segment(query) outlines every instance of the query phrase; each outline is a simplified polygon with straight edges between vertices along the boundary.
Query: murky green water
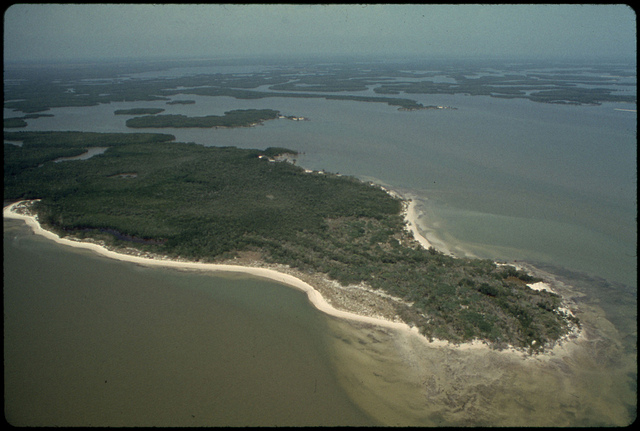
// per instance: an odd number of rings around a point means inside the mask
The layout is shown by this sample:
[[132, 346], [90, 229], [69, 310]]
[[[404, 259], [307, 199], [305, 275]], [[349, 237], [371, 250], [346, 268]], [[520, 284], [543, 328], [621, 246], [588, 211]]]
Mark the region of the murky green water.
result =
[[428, 426], [564, 426], [625, 425], [634, 420], [636, 403], [634, 302], [612, 305], [620, 312], [615, 327], [605, 316], [604, 307], [613, 306], [565, 285], [564, 296], [579, 304], [586, 337], [565, 354], [548, 360], [526, 359], [488, 350], [465, 351], [427, 346], [419, 337], [395, 330], [328, 317], [312, 307], [302, 292], [272, 282], [241, 275], [220, 276], [158, 268], [148, 268], [112, 260], [58, 244], [32, 234], [22, 221], [5, 220], [4, 244], [5, 416], [12, 425], [51, 426], [379, 425]]
[[264, 280], [239, 276], [216, 276], [165, 269], [152, 269], [115, 261], [64, 246], [31, 234], [22, 221], [5, 221], [4, 246], [4, 348], [5, 418], [14, 426], [130, 426], [371, 425], [377, 423], [352, 402], [338, 382], [326, 347], [326, 317], [311, 306], [304, 293]]
[[603, 311], [596, 305], [582, 304], [584, 311], [579, 317], [585, 322], [586, 338], [568, 346], [564, 356], [561, 351], [549, 358], [527, 358], [485, 349], [464, 351], [453, 348], [431, 348], [416, 337], [377, 327], [359, 327], [339, 321], [332, 322], [331, 330], [336, 336], [333, 351], [340, 377], [349, 394], [371, 415], [389, 426], [505, 426], [565, 427], [588, 426], [627, 426], [636, 419], [637, 385], [635, 377], [637, 362], [634, 344], [621, 341], [621, 333], [603, 317]]

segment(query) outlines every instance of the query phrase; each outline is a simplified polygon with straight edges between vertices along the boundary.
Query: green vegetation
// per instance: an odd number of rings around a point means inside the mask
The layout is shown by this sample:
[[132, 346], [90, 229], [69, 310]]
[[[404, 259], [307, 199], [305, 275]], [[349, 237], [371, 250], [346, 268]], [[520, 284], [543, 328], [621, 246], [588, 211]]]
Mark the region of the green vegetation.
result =
[[[295, 152], [285, 148], [270, 148], [265, 151], [175, 143], [172, 135], [150, 134], [110, 134], [67, 132], [7, 132], [4, 139], [23, 142], [21, 147], [5, 144], [4, 200], [41, 199], [34, 207], [42, 223], [60, 234], [101, 239], [114, 246], [126, 246], [171, 256], [211, 262], [227, 259], [247, 251], [258, 252], [265, 261], [286, 264], [308, 273], [323, 273], [345, 285], [364, 282], [413, 304], [397, 306], [397, 313], [406, 321], [417, 325], [424, 335], [459, 342], [479, 338], [501, 348], [507, 344], [536, 350], [564, 335], [572, 318], [559, 311], [561, 297], [548, 292], [532, 290], [525, 285], [538, 280], [510, 266], [497, 266], [489, 260], [459, 259], [421, 248], [404, 227], [401, 200], [392, 197], [380, 188], [353, 178], [329, 174], [306, 174], [303, 169], [286, 162], [270, 162], [265, 158]], [[106, 152], [85, 160], [54, 164], [54, 158], [79, 154], [94, 146], [109, 147]]]
[[224, 96], [233, 97], [239, 99], [258, 99], [274, 97], [299, 98], [321, 98], [329, 100], [339, 100], [369, 102], [387, 103], [388, 105], [406, 108], [422, 107], [423, 106], [412, 99], [368, 96], [346, 95], [299, 93], [269, 91], [269, 92], [230, 88], [207, 86], [209, 87], [199, 87], [191, 89], [169, 90], [165, 91], [165, 94], [192, 94], [204, 96]]
[[171, 105], [184, 105], [193, 104], [197, 103], [193, 100], [176, 100], [172, 101], [166, 102], [166, 104]]
[[35, 118], [42, 117], [53, 117], [53, 115], [47, 114], [30, 114], [20, 117], [4, 118], [4, 128], [20, 128], [25, 127], [29, 124], [24, 120]]
[[[86, 83], [78, 80], [78, 73], [90, 74], [95, 72], [99, 76], [107, 76], [104, 71], [91, 69], [82, 71], [58, 69], [47, 70], [5, 70], [5, 78], [26, 79], [25, 85], [5, 86], [5, 108], [17, 110], [27, 113], [42, 112], [54, 107], [72, 106], [93, 106], [103, 103], [130, 101], [151, 101], [164, 100], [168, 103], [173, 103], [168, 96], [186, 94], [233, 97], [240, 99], [258, 99], [272, 97], [317, 98], [387, 103], [391, 105], [408, 108], [423, 106], [414, 100], [398, 98], [327, 94], [313, 94], [298, 92], [260, 91], [248, 90], [264, 85], [276, 85], [289, 81], [288, 74], [275, 71], [268, 73], [256, 73], [251, 76], [228, 74], [198, 75], [168, 79], [123, 80], [105, 79], [99, 83]], [[330, 92], [337, 89], [327, 86], [323, 91]], [[348, 79], [348, 75], [342, 75], [341, 79]]]
[[526, 98], [532, 101], [549, 103], [588, 104], [599, 104], [603, 102], [636, 102], [636, 96], [614, 94], [615, 90], [611, 88], [592, 88], [578, 87], [577, 84], [611, 84], [608, 79], [590, 77], [589, 81], [576, 77], [561, 77], [545, 75], [524, 76], [520, 74], [499, 76], [467, 76], [462, 72], [447, 75], [455, 80], [455, 83], [425, 80], [414, 82], [404, 82], [384, 83], [374, 89], [377, 94], [398, 94], [402, 92], [410, 94], [462, 94], [486, 96], [505, 98]]
[[[532, 64], [439, 62], [357, 63], [352, 64], [335, 62], [331, 64], [293, 64], [287, 67], [252, 73], [217, 73], [169, 78], [120, 79], [120, 75], [141, 71], [145, 68], [153, 70], [174, 67], [171, 63], [146, 65], [139, 63], [111, 65], [39, 68], [17, 67], [5, 67], [5, 80], [12, 80], [11, 85], [5, 85], [5, 108], [30, 113], [45, 111], [53, 107], [94, 106], [101, 103], [132, 101], [164, 101], [168, 104], [196, 103], [192, 100], [171, 100], [169, 96], [184, 95], [226, 96], [241, 99], [259, 99], [272, 97], [309, 98], [384, 103], [407, 110], [422, 109], [423, 105], [409, 98], [387, 96], [402, 94], [463, 94], [507, 98], [522, 98], [545, 103], [598, 104], [604, 102], [636, 102], [637, 96], [630, 88], [636, 85], [623, 80], [634, 75], [627, 66], [615, 65], [586, 64], [581, 67], [588, 75], [577, 74], [575, 68], [568, 72], [556, 64]], [[352, 94], [372, 90], [381, 96]], [[507, 72], [503, 74], [496, 74], [496, 69]]]
[[[5, 132], [4, 139], [10, 141], [21, 141], [23, 145], [19, 147], [15, 145], [5, 144], [4, 149], [5, 198], [14, 194], [11, 183], [19, 178], [25, 178], [23, 174], [39, 167], [47, 162], [63, 157], [72, 157], [80, 155], [86, 152], [87, 148], [94, 147], [114, 147], [127, 145], [133, 143], [156, 143], [173, 141], [175, 136], [167, 134], [130, 133], [125, 134], [115, 133], [58, 132]], [[20, 185], [18, 189], [24, 191], [29, 188], [28, 183], [34, 184], [38, 181], [37, 174], [34, 179]]]
[[161, 115], [138, 117], [127, 120], [126, 125], [131, 128], [157, 128], [170, 127], [177, 128], [196, 127], [201, 128], [224, 127], [239, 127], [248, 126], [261, 123], [266, 120], [278, 118], [279, 112], [274, 110], [266, 109], [248, 109], [244, 110], [234, 110], [225, 112], [223, 116], [216, 116], [190, 117], [183, 115]]
[[27, 126], [27, 122], [22, 118], [15, 117], [13, 118], [4, 118], [4, 128], [18, 128], [25, 127]]

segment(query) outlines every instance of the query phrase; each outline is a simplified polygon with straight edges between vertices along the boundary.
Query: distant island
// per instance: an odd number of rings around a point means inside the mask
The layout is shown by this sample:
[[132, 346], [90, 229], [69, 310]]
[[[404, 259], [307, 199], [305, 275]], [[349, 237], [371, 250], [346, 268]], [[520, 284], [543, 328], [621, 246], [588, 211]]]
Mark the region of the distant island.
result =
[[309, 121], [310, 119], [306, 117], [298, 116], [291, 116], [293, 115], [288, 116], [280, 115], [279, 118], [290, 119], [288, 120], [299, 121]]
[[160, 108], [134, 108], [130, 109], [122, 109], [114, 111], [114, 115], [152, 115], [164, 112], [164, 109]]
[[28, 114], [21, 117], [4, 118], [4, 128], [20, 128], [25, 127], [28, 125], [25, 120], [37, 118], [42, 117], [53, 117], [53, 114]]
[[194, 104], [196, 103], [195, 100], [174, 100], [172, 101], [166, 102], [167, 105], [185, 105]]
[[[284, 271], [310, 283], [337, 306], [358, 313], [380, 314], [416, 327], [425, 337], [459, 343], [479, 339], [499, 349], [511, 346], [537, 353], [559, 341], [580, 323], [563, 305], [561, 297], [554, 293], [529, 287], [540, 280], [510, 265], [499, 265], [489, 260], [454, 258], [432, 248], [424, 249], [407, 225], [406, 219], [411, 203], [375, 185], [350, 177], [321, 172], [310, 172], [285, 161], [298, 153], [294, 150], [279, 147], [256, 150], [177, 143], [172, 135], [143, 133], [5, 132], [5, 139], [22, 145], [4, 145], [4, 201], [36, 200], [27, 209], [37, 215], [40, 224], [61, 236], [95, 242], [122, 253], [168, 259], [265, 267]], [[81, 162], [53, 163], [56, 158], [81, 154], [98, 145], [108, 150]], [[340, 299], [356, 294], [366, 295], [379, 301], [375, 309], [364, 309], [364, 304], [352, 305]]]
[[436, 109], [440, 110], [443, 109], [451, 109], [456, 110], [457, 108], [446, 106], [441, 106], [430, 105], [426, 106], [406, 107], [402, 107], [397, 110], [404, 111], [427, 110]]
[[[637, 103], [636, 92], [626, 91], [624, 79], [630, 76], [624, 65], [584, 63], [584, 69], [588, 74], [567, 74], [560, 70], [555, 62], [540, 62], [534, 67], [530, 64], [505, 64], [500, 62], [484, 64], [457, 62], [425, 62], [417, 61], [408, 63], [400, 62], [396, 64], [363, 63], [355, 67], [349, 64], [305, 65], [306, 73], [292, 75], [288, 68], [245, 74], [226, 73], [137, 80], [106, 81], [99, 83], [77, 81], [77, 73], [86, 72], [109, 76], [128, 72], [119, 65], [116, 71], [102, 65], [100, 70], [95, 70], [95, 65], [78, 65], [77, 69], [48, 68], [36, 71], [21, 67], [5, 67], [5, 79], [12, 79], [23, 84], [5, 86], [5, 108], [28, 113], [42, 112], [54, 107], [93, 106], [103, 103], [134, 101], [163, 101], [170, 105], [196, 103], [188, 99], [170, 100], [179, 95], [225, 96], [240, 99], [287, 98], [314, 98], [387, 104], [406, 111], [435, 109], [410, 98], [413, 94], [438, 96], [462, 94], [474, 96], [527, 99], [534, 102], [558, 104], [596, 105], [606, 102]], [[493, 74], [485, 66], [503, 68], [509, 72], [503, 74]], [[132, 73], [138, 71], [139, 65], [130, 65]], [[32, 91], [35, 84], [39, 91]]]
[[198, 117], [190, 117], [178, 114], [170, 115], [159, 115], [138, 117], [132, 118], [126, 121], [126, 126], [132, 128], [163, 128], [167, 127], [176, 128], [186, 128], [190, 127], [201, 128], [226, 127], [245, 127], [260, 124], [267, 120], [274, 119], [279, 117], [279, 111], [268, 109], [246, 109], [244, 110], [234, 110], [225, 112], [223, 116], [214, 115]]

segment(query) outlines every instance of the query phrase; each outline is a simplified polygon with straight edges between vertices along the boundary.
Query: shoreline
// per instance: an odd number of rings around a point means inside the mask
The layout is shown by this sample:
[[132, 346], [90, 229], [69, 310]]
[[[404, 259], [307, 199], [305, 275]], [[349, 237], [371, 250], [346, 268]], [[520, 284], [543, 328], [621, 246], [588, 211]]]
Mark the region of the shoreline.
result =
[[408, 204], [405, 210], [405, 219], [407, 222], [407, 226], [408, 230], [412, 233], [415, 240], [419, 242], [424, 249], [428, 249], [434, 246], [419, 232], [417, 221], [418, 215], [415, 207], [416, 205], [414, 199], [410, 199]]
[[[420, 333], [417, 327], [408, 324], [400, 320], [392, 320], [386, 316], [374, 316], [372, 312], [344, 310], [334, 307], [330, 298], [325, 298], [318, 288], [301, 278], [302, 274], [287, 266], [275, 267], [250, 266], [246, 264], [208, 263], [173, 259], [156, 255], [151, 257], [133, 255], [110, 249], [100, 243], [63, 238], [51, 231], [44, 229], [34, 215], [23, 214], [16, 211], [19, 207], [34, 201], [18, 201], [3, 207], [3, 218], [23, 220], [33, 232], [59, 244], [89, 250], [108, 258], [150, 267], [161, 267], [188, 270], [195, 270], [213, 272], [241, 273], [270, 280], [303, 291], [316, 309], [330, 316], [397, 330], [409, 335], [416, 336], [429, 347], [455, 349], [461, 351], [466, 351], [479, 349], [495, 350], [481, 340], [457, 344], [444, 340], [435, 339], [431, 341]], [[525, 350], [510, 346], [497, 352], [502, 354], [506, 353], [523, 358], [552, 358], [562, 351], [568, 353], [567, 341], [584, 338], [584, 331], [573, 331], [555, 343], [551, 349], [535, 355], [528, 354]], [[408, 225], [416, 240], [427, 250], [432, 245], [417, 230], [415, 205], [412, 200], [404, 209], [404, 215]], [[337, 287], [343, 291], [352, 290], [364, 291], [379, 297], [383, 296], [362, 286]], [[311, 277], [317, 283], [321, 281], [336, 287], [337, 283], [324, 277]], [[395, 300], [388, 295], [386, 301]], [[544, 287], [550, 290], [549, 285], [545, 283]], [[541, 282], [533, 288], [540, 288]]]
[[399, 329], [406, 330], [421, 336], [418, 331], [417, 327], [411, 327], [407, 324], [369, 316], [365, 316], [337, 309], [327, 302], [317, 289], [310, 284], [290, 274], [270, 268], [233, 264], [196, 262], [192, 261], [183, 261], [166, 258], [161, 259], [137, 256], [118, 252], [96, 243], [62, 238], [58, 235], [42, 227], [35, 216], [20, 214], [15, 211], [17, 206], [29, 201], [19, 201], [3, 208], [3, 217], [11, 219], [22, 220], [30, 227], [35, 234], [40, 235], [59, 244], [89, 250], [103, 256], [117, 260], [153, 267], [164, 267], [180, 269], [201, 270], [213, 272], [222, 272], [243, 273], [272, 280], [304, 291], [313, 305], [322, 312], [332, 316]]

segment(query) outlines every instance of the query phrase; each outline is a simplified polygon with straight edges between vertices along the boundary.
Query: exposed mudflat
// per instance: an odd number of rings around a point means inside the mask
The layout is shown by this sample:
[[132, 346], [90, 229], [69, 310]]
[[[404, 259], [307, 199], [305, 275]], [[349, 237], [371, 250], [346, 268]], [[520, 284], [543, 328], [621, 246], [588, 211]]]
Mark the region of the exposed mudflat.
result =
[[531, 357], [514, 351], [495, 351], [482, 346], [464, 345], [460, 347], [425, 343], [420, 337], [405, 331], [332, 318], [336, 367], [348, 393], [366, 412], [387, 425], [427, 426], [625, 426], [635, 421], [636, 391], [629, 378], [636, 370], [635, 354], [628, 354], [616, 329], [604, 316], [602, 310], [596, 306], [581, 304], [580, 318], [584, 329], [576, 336], [561, 343], [547, 353]]

